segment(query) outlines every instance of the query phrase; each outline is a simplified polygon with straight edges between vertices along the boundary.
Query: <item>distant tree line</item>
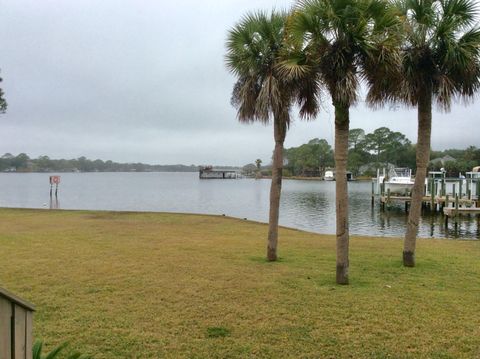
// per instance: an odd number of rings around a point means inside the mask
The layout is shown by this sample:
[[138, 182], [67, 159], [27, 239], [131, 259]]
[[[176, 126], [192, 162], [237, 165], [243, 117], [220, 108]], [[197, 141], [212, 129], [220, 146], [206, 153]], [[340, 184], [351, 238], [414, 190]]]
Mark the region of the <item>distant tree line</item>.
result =
[[194, 172], [198, 171], [198, 166], [194, 165], [152, 165], [140, 163], [118, 163], [110, 160], [104, 161], [99, 159], [91, 160], [83, 156], [75, 159], [52, 159], [47, 156], [41, 156], [35, 159], [31, 159], [27, 154], [21, 153], [15, 156], [9, 153], [5, 153], [0, 159], [0, 171], [5, 172]]
[[[375, 175], [377, 169], [386, 168], [390, 166], [416, 168], [416, 147], [403, 133], [392, 131], [386, 127], [381, 127], [368, 134], [362, 129], [350, 129], [349, 134], [348, 170], [357, 176], [361, 175], [370, 176]], [[293, 176], [316, 177], [323, 176], [326, 169], [335, 168], [333, 147], [324, 139], [315, 138], [298, 147], [292, 147], [284, 150], [284, 176]], [[461, 172], [471, 171], [473, 167], [480, 165], [480, 148], [471, 146], [466, 149], [449, 149], [442, 151], [432, 151], [429, 170], [439, 170], [443, 168], [447, 171], [447, 175], [456, 176]], [[257, 167], [252, 163], [243, 168], [253, 173]], [[264, 174], [269, 174], [269, 166], [265, 166], [261, 168]]]
[[324, 139], [315, 138], [309, 141], [309, 142], [298, 147], [294, 147], [284, 150], [285, 166], [285, 175], [304, 176], [322, 176], [326, 169], [334, 166], [333, 150], [329, 143]]
[[[480, 166], [480, 148], [473, 146], [469, 146], [466, 150], [450, 149], [443, 151], [431, 151], [430, 170], [440, 170], [442, 167], [446, 171], [448, 176], [456, 176], [460, 173], [464, 173], [472, 170], [473, 167]], [[448, 158], [444, 159], [446, 157], [450, 157], [454, 160], [449, 160]]]

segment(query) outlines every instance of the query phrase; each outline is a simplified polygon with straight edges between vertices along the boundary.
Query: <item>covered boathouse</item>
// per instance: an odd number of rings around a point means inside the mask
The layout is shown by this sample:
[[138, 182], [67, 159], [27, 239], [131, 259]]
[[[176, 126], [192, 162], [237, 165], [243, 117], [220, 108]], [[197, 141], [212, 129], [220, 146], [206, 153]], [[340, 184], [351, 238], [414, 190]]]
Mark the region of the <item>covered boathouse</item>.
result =
[[200, 167], [199, 172], [199, 178], [202, 179], [236, 179], [240, 176], [237, 170], [231, 169], [214, 168], [211, 166], [206, 166], [204, 167]]

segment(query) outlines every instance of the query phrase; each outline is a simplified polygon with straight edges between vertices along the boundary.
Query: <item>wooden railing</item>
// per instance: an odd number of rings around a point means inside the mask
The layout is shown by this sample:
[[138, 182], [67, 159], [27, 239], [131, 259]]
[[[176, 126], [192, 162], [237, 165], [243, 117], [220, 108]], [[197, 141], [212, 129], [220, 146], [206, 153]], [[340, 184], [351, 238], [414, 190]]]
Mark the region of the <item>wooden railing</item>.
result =
[[33, 314], [35, 307], [31, 304], [21, 299], [4, 289], [0, 287], [0, 359], [32, 359], [32, 350], [33, 340], [32, 336], [33, 318]]

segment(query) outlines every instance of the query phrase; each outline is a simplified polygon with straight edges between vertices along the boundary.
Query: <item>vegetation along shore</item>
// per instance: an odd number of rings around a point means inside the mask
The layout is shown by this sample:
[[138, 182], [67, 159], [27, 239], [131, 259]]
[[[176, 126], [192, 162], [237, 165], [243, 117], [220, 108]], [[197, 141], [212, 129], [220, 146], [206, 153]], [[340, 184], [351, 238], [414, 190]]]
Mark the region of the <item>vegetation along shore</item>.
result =
[[68, 339], [72, 348], [101, 358], [199, 358], [252, 357], [315, 358], [320, 352], [324, 358], [473, 358], [480, 355], [480, 315], [478, 311], [480, 242], [473, 241], [418, 240], [418, 252], [422, 258], [415, 271], [403, 267], [398, 254], [402, 247], [401, 239], [353, 237], [351, 241], [352, 284], [348, 287], [335, 286], [335, 236], [321, 235], [281, 228], [279, 234], [282, 244], [277, 262], [267, 262], [263, 254], [266, 225], [225, 217], [180, 214], [0, 209], [0, 267], [2, 285], [35, 304], [37, 309], [34, 319], [35, 338], [45, 338], [47, 349]]
[[[353, 173], [357, 179], [362, 176], [369, 178], [376, 175], [377, 168], [393, 166], [415, 168], [416, 164], [415, 151], [416, 146], [402, 133], [393, 131], [386, 127], [381, 127], [367, 134], [363, 129], [357, 128], [349, 130], [349, 156], [347, 169]], [[32, 159], [28, 154], [22, 153], [16, 155], [6, 153], [0, 157], [0, 172], [198, 172], [200, 166], [196, 165], [174, 164], [168, 165], [136, 163], [119, 163], [108, 160], [91, 160], [83, 156], [75, 159], [54, 159], [47, 156], [40, 156]], [[284, 162], [283, 177], [305, 178], [316, 177], [322, 178], [326, 169], [335, 167], [332, 144], [324, 139], [314, 138], [299, 146], [286, 148], [283, 154]], [[449, 149], [431, 152], [430, 170], [438, 170], [443, 167], [450, 176], [457, 176], [459, 172], [469, 171], [475, 166], [480, 164], [480, 147], [466, 145], [466, 149]], [[246, 175], [255, 175], [258, 169], [264, 176], [271, 176], [271, 159], [263, 161], [259, 158], [259, 163], [252, 163], [239, 167], [224, 165], [218, 167], [240, 171]]]

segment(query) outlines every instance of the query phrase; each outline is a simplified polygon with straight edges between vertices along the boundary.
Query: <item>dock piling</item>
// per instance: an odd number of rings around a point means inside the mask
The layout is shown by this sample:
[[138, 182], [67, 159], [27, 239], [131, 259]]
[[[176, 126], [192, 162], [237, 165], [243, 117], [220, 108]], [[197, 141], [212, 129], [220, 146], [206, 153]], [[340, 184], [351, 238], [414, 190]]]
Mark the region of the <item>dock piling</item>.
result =
[[431, 201], [430, 206], [431, 211], [435, 212], [435, 182], [432, 178], [431, 185], [430, 193], [431, 195]]
[[458, 212], [459, 206], [459, 197], [457, 194], [455, 197], [455, 215], [454, 213], [455, 226], [457, 223]]
[[375, 194], [374, 187], [374, 183], [372, 180], [371, 189], [371, 205], [373, 209], [374, 206]]

